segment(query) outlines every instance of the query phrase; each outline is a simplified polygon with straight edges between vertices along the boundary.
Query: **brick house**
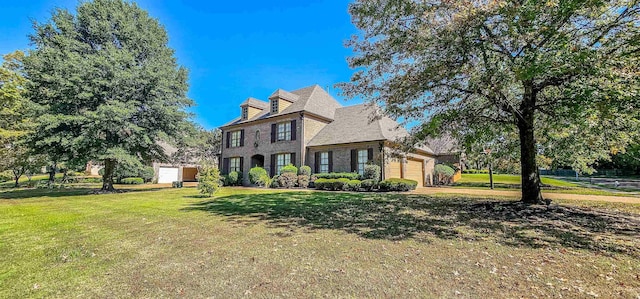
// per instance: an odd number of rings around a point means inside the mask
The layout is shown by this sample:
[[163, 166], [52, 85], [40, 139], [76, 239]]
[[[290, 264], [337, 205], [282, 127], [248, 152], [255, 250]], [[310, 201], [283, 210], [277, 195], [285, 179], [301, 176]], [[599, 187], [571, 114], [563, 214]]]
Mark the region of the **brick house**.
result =
[[314, 173], [327, 172], [357, 172], [362, 173], [366, 164], [373, 163], [381, 166], [383, 179], [390, 178], [406, 178], [418, 181], [420, 186], [431, 185], [433, 169], [439, 156], [426, 146], [415, 148], [412, 152], [399, 155], [393, 151], [394, 141], [408, 134], [397, 122], [387, 117], [376, 115], [375, 107], [363, 104], [344, 107], [318, 85], [314, 85], [290, 92], [279, 89], [269, 96], [269, 102], [250, 98], [240, 104], [241, 110], [240, 116], [221, 127], [223, 134], [223, 143], [221, 155], [221, 172], [225, 174], [234, 171], [241, 171], [244, 175], [244, 184], [248, 184], [248, 173], [250, 168], [257, 166], [264, 167], [272, 176], [278, 173], [281, 167], [290, 164], [297, 166], [309, 165]]

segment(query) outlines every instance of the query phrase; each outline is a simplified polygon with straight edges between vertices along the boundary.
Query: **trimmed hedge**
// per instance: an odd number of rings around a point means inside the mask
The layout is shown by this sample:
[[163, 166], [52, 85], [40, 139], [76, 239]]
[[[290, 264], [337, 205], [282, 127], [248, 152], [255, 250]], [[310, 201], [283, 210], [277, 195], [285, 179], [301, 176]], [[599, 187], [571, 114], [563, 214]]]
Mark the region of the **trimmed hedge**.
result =
[[125, 178], [121, 180], [122, 184], [128, 184], [132, 185], [143, 184], [145, 179], [136, 177], [137, 178]]
[[367, 179], [362, 181], [361, 182], [361, 188], [365, 190], [366, 191], [371, 191], [377, 187], [377, 182], [371, 179]]
[[224, 176], [224, 186], [237, 186], [242, 185], [243, 174], [240, 172], [233, 171], [228, 174]]
[[264, 168], [260, 167], [254, 167], [250, 169], [249, 174], [249, 179], [251, 183], [256, 185], [262, 187], [268, 186], [270, 183], [270, 178], [267, 172]]
[[365, 165], [364, 172], [363, 176], [361, 177], [366, 180], [368, 180], [366, 179], [372, 180], [376, 183], [380, 181], [381, 169], [381, 167], [377, 165], [373, 164], [367, 164], [369, 165]]
[[416, 189], [418, 183], [414, 180], [403, 179], [397, 178], [391, 178], [380, 182], [380, 189], [387, 191], [408, 191]]
[[323, 178], [319, 178], [313, 183], [315, 184], [315, 188], [319, 190], [340, 191], [345, 190], [350, 180], [346, 178], [330, 179]]
[[298, 171], [298, 168], [295, 166], [291, 164], [284, 166], [280, 169], [280, 174], [288, 173], [292, 173], [295, 175], [297, 175]]
[[347, 183], [346, 188], [347, 190], [352, 191], [359, 191], [361, 187], [361, 181], [359, 180], [349, 180]]
[[311, 174], [311, 167], [306, 165], [304, 165], [299, 168], [298, 173], [299, 175], [303, 175], [310, 176]]
[[349, 180], [353, 180], [360, 179], [360, 175], [358, 173], [352, 172], [334, 172], [330, 173], [318, 173], [314, 174], [317, 179], [339, 179], [344, 178]]

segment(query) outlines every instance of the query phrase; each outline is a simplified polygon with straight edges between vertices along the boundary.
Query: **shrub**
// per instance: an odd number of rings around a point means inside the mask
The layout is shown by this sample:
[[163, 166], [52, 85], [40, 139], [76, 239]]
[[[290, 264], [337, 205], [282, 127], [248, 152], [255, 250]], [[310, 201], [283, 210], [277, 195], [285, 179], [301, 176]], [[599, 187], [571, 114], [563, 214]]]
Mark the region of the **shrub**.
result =
[[296, 174], [292, 172], [285, 172], [278, 176], [278, 184], [280, 187], [289, 189], [295, 187], [298, 178]]
[[146, 182], [150, 182], [153, 180], [155, 173], [155, 172], [154, 168], [150, 166], [146, 166], [145, 168], [144, 166], [140, 173], [140, 177]]
[[122, 184], [129, 184], [133, 185], [142, 184], [144, 183], [144, 179], [142, 178], [135, 177], [133, 178], [125, 178], [121, 180]]
[[309, 186], [309, 182], [310, 178], [308, 175], [300, 174], [302, 175], [298, 175], [297, 179], [297, 183], [299, 187], [303, 188], [307, 188]]
[[374, 180], [370, 179], [366, 179], [366, 180], [361, 181], [361, 188], [362, 188], [366, 191], [371, 191], [375, 188], [377, 184]]
[[454, 169], [446, 165], [442, 164], [439, 164], [435, 166], [434, 171], [434, 176], [436, 180], [435, 184], [440, 185], [442, 185], [450, 183], [452, 177], [455, 173]]
[[354, 172], [344, 172], [340, 173], [336, 172], [331, 172], [333, 173], [318, 173], [314, 175], [319, 179], [321, 178], [328, 179], [336, 179], [345, 178], [349, 180], [353, 180], [361, 178], [359, 174]]
[[12, 175], [11, 171], [2, 171], [4, 172], [0, 172], [0, 182], [4, 182], [8, 181], [13, 180], [13, 173]]
[[183, 182], [181, 181], [173, 181], [172, 184], [172, 188], [182, 188], [183, 186]]
[[361, 187], [361, 181], [359, 180], [349, 180], [346, 185], [346, 189], [350, 191], [359, 191]]
[[298, 171], [298, 168], [295, 166], [291, 164], [285, 166], [280, 169], [280, 174], [287, 173], [292, 173], [295, 175], [297, 175]]
[[198, 176], [198, 185], [197, 187], [201, 194], [206, 195], [210, 197], [217, 192], [220, 188], [222, 184], [222, 179], [220, 175], [219, 169], [214, 167], [209, 166], [205, 166], [199, 169]]
[[299, 175], [303, 175], [310, 176], [311, 174], [311, 167], [306, 165], [300, 167], [298, 173]]
[[389, 191], [407, 191], [414, 190], [417, 186], [417, 181], [413, 180], [404, 179], [396, 178], [391, 178], [380, 182], [380, 187], [382, 190]]
[[233, 171], [224, 177], [224, 185], [227, 186], [237, 186], [242, 184], [242, 173], [240, 172]]
[[381, 170], [380, 166], [373, 164], [367, 164], [369, 165], [365, 165], [364, 172], [362, 177], [366, 180], [372, 180], [375, 182], [379, 182], [380, 180], [380, 176]]
[[278, 175], [276, 175], [271, 178], [271, 180], [269, 186], [271, 188], [278, 188], [280, 187], [279, 182], [279, 177]]
[[264, 168], [260, 167], [254, 167], [250, 169], [249, 174], [249, 179], [251, 183], [259, 186], [262, 187], [268, 186], [270, 182], [270, 178], [267, 173], [267, 172]]
[[334, 179], [330, 179], [320, 178], [315, 181], [315, 188], [321, 190], [325, 190], [336, 191], [345, 190], [349, 181], [351, 180], [344, 178]]

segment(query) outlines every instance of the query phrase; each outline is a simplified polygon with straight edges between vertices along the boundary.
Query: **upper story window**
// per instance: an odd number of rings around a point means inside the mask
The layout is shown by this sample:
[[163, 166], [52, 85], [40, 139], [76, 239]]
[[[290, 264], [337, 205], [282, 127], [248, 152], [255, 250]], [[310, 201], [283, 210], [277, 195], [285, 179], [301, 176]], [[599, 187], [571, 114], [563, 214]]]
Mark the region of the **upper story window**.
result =
[[280, 141], [291, 140], [291, 122], [284, 122], [282, 123], [278, 123], [277, 126], [277, 141]]
[[240, 147], [241, 145], [241, 131], [235, 131], [230, 133], [230, 146], [233, 147]]
[[246, 107], [242, 107], [242, 116], [241, 114], [242, 120], [247, 120], [248, 118], [248, 107], [244, 106]]
[[319, 160], [319, 165], [318, 169], [320, 173], [328, 173], [329, 171], [329, 153], [327, 152], [322, 152], [318, 155], [320, 155]]
[[364, 173], [364, 168], [368, 161], [368, 150], [364, 149], [362, 150], [358, 150], [357, 153], [357, 172], [361, 175], [365, 174]]
[[274, 114], [279, 112], [278, 101], [278, 99], [275, 99], [271, 100], [271, 113], [275, 113]]

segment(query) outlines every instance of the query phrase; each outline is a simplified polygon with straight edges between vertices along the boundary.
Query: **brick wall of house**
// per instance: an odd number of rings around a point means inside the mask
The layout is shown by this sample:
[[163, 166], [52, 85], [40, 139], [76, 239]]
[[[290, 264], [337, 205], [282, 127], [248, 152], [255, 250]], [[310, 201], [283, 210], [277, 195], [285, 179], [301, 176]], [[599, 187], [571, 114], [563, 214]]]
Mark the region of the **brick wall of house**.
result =
[[[264, 155], [264, 168], [269, 172], [271, 165], [271, 155], [281, 153], [296, 153], [295, 165], [299, 166], [301, 162], [301, 151], [303, 139], [301, 135], [302, 122], [300, 120], [299, 114], [295, 114], [287, 115], [267, 120], [263, 120], [240, 126], [234, 126], [230, 128], [223, 128], [222, 152], [221, 161], [225, 158], [238, 157], [243, 157], [244, 159], [242, 172], [244, 176], [244, 183], [248, 185], [248, 173], [251, 167], [251, 158], [255, 155]], [[271, 142], [271, 124], [289, 121], [296, 120], [296, 140]], [[241, 129], [245, 129], [244, 146], [240, 147], [226, 147], [227, 132], [232, 132]]]
[[332, 159], [333, 172], [351, 172], [351, 149], [364, 149], [373, 148], [373, 160], [376, 165], [381, 165], [382, 157], [380, 149], [380, 141], [373, 141], [371, 142], [356, 143], [337, 145], [335, 145], [312, 147], [307, 148], [307, 163], [311, 168], [313, 173], [315, 170], [315, 152], [321, 152], [332, 151], [333, 161]]

